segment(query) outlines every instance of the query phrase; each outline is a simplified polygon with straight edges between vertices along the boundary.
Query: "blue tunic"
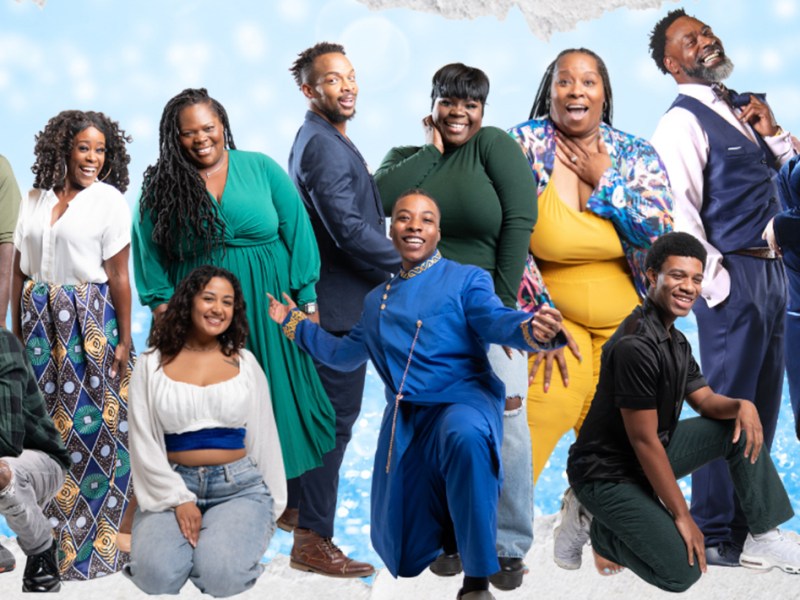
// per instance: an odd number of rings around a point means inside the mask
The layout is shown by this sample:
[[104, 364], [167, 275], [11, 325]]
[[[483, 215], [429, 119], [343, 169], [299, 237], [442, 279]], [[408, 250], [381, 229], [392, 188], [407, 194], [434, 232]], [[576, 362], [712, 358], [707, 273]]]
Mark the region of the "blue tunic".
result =
[[[322, 364], [341, 370], [353, 370], [370, 358], [386, 386], [387, 407], [381, 424], [373, 474], [371, 534], [373, 545], [393, 575], [412, 576], [423, 570], [435, 557], [442, 544], [424, 550], [424, 556], [404, 556], [415, 537], [446, 528], [446, 523], [428, 522], [417, 517], [432, 502], [442, 502], [447, 490], [431, 488], [426, 496], [403, 494], [410, 474], [439, 460], [441, 456], [425, 456], [421, 465], [419, 448], [410, 447], [427, 443], [420, 436], [420, 424], [430, 417], [421, 417], [417, 407], [439, 407], [456, 404], [472, 408], [467, 412], [486, 433], [490, 468], [473, 475], [479, 479], [472, 489], [488, 495], [485, 506], [495, 506], [501, 478], [500, 463], [504, 386], [491, 370], [486, 354], [489, 343], [501, 344], [524, 350], [550, 349], [564, 344], [539, 344], [533, 339], [530, 314], [505, 307], [495, 293], [490, 275], [482, 269], [442, 259], [438, 251], [432, 257], [409, 272], [404, 272], [368, 293], [361, 318], [349, 335], [337, 339], [292, 310], [283, 331]], [[487, 527], [490, 548], [464, 548], [458, 530], [470, 525], [458, 522], [458, 515], [468, 514], [475, 499], [468, 492], [444, 499], [452, 518], [466, 572], [471, 575], [490, 574], [498, 570], [492, 527]], [[393, 435], [392, 424], [395, 414], [395, 399], [402, 384], [402, 396]], [[445, 413], [434, 409], [426, 414], [436, 421]], [[470, 555], [479, 554], [470, 573]], [[404, 522], [408, 514], [416, 514], [412, 524]], [[481, 514], [483, 521], [493, 521], [492, 514]]]

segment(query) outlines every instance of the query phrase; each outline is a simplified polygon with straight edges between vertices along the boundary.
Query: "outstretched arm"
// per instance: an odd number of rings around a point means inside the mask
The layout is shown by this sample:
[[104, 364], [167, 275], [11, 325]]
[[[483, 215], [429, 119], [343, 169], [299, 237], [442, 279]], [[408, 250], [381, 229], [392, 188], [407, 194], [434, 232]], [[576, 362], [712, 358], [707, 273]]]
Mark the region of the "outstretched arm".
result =
[[291, 298], [284, 292], [283, 297], [287, 304], [283, 304], [268, 293], [269, 303], [268, 313], [271, 319], [281, 326], [285, 336], [296, 343], [304, 351], [309, 354], [316, 360], [335, 370], [347, 372], [357, 369], [369, 358], [363, 334], [362, 322], [360, 320], [349, 334], [343, 337], [337, 337], [325, 331], [317, 324], [311, 321], [306, 314], [297, 309]]

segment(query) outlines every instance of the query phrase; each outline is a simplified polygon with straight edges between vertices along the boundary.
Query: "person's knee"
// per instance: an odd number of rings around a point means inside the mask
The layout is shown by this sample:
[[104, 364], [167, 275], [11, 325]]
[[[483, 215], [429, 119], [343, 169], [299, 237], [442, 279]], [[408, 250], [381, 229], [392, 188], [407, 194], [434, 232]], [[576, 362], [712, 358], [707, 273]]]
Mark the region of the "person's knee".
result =
[[167, 594], [178, 594], [188, 579], [192, 564], [177, 565], [174, 560], [163, 560], [163, 556], [156, 552], [147, 552], [140, 555], [134, 554], [131, 558], [131, 562], [126, 568], [126, 573], [136, 586], [149, 595]]
[[680, 573], [671, 573], [661, 578], [657, 586], [666, 591], [679, 593], [687, 591], [691, 587], [701, 578], [701, 572], [697, 564], [693, 566], [682, 569]]
[[0, 491], [4, 491], [10, 484], [12, 480], [12, 470], [10, 466], [6, 461], [0, 459]]
[[204, 593], [216, 597], [227, 597], [242, 593], [253, 586], [262, 570], [259, 561], [253, 562], [231, 550], [223, 551], [219, 548], [210, 548], [206, 551], [199, 547], [195, 552], [192, 579], [193, 583]]

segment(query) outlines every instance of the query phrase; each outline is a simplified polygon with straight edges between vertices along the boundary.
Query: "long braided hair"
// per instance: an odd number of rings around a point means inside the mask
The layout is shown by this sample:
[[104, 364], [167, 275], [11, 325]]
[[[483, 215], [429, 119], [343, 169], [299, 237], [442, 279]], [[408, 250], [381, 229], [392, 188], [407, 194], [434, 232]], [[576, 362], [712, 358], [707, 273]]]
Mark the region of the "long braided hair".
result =
[[199, 241], [207, 259], [219, 247], [224, 236], [224, 224], [219, 216], [216, 204], [207, 193], [206, 186], [196, 167], [188, 157], [180, 144], [179, 116], [181, 111], [188, 106], [203, 103], [208, 104], [220, 120], [224, 130], [225, 148], [236, 149], [226, 111], [222, 104], [209, 96], [205, 88], [187, 88], [167, 102], [162, 115], [159, 128], [159, 157], [155, 164], [146, 168], [140, 204], [140, 212], [142, 219], [148, 212], [154, 225], [152, 239], [163, 251], [168, 261], [182, 261], [184, 257], [185, 240]]
[[72, 150], [75, 136], [89, 127], [94, 127], [105, 135], [105, 155], [103, 167], [98, 175], [98, 179], [113, 186], [122, 193], [126, 192], [129, 182], [128, 165], [131, 160], [125, 144], [133, 141], [118, 124], [101, 112], [73, 110], [65, 110], [50, 119], [43, 130], [36, 135], [34, 151], [36, 159], [31, 169], [34, 174], [33, 188], [38, 189], [49, 189], [60, 190], [65, 186], [67, 175], [67, 166]]

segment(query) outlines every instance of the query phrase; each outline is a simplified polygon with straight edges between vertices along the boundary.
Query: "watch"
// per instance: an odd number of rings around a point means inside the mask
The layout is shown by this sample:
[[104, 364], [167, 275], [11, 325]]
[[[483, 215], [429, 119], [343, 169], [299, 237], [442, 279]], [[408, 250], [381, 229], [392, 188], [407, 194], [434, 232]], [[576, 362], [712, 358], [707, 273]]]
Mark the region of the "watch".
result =
[[310, 315], [316, 313], [318, 309], [317, 302], [309, 302], [304, 304], [303, 304], [298, 307], [303, 313]]

